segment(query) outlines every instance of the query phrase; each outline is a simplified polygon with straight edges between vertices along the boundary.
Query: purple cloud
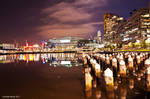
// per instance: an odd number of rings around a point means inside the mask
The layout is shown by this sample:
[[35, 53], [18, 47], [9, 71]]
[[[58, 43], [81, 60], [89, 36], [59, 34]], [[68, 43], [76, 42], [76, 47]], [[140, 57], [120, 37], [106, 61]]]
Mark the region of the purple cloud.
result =
[[97, 7], [102, 7], [107, 5], [107, 0], [76, 0], [76, 1], [71, 3], [65, 2], [61, 2], [52, 6], [42, 9], [41, 13], [47, 16], [42, 19], [45, 24], [39, 27], [38, 26], [39, 34], [39, 35], [44, 36], [42, 37], [49, 39], [47, 38], [59, 37], [70, 36], [74, 36], [86, 38], [88, 37], [90, 33], [92, 33], [97, 30], [96, 29], [95, 25], [103, 24], [103, 22], [97, 22], [93, 21], [94, 16], [95, 18], [95, 13], [90, 11], [91, 10], [96, 8]]

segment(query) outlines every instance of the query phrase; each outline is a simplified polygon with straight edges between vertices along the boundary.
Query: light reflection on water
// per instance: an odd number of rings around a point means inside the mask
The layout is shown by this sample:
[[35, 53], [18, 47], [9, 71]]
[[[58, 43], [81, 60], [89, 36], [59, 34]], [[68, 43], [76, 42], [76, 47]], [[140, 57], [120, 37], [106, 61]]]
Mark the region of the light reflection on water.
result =
[[[87, 98], [98, 99], [135, 99], [139, 98], [148, 99], [148, 95], [150, 91], [150, 75], [145, 75], [146, 70], [144, 66], [136, 65], [134, 69], [135, 72], [132, 73], [126, 77], [127, 78], [122, 79], [115, 77], [114, 78], [114, 84], [112, 89], [110, 86], [106, 86], [104, 78], [102, 74], [100, 78], [96, 78], [93, 74], [92, 76], [91, 79], [91, 83], [92, 84], [88, 83], [86, 87], [86, 83], [88, 82], [85, 77], [85, 87], [81, 86], [85, 89], [85, 95]], [[48, 53], [46, 54], [23, 54], [5, 55], [0, 55], [0, 62], [1, 64], [23, 62], [27, 63], [32, 62], [40, 62], [43, 64], [48, 64], [48, 65], [53, 67], [62, 66], [70, 67], [75, 66], [82, 66], [82, 61], [81, 63], [80, 58], [77, 54], [73, 53]], [[86, 88], [87, 86], [91, 86], [91, 89], [86, 90]], [[89, 76], [88, 74], [88, 78], [90, 78]], [[82, 99], [84, 97], [80, 98]], [[57, 90], [59, 90], [58, 88]], [[85, 74], [86, 76], [86, 73]]]
[[[82, 63], [80, 59], [76, 53], [48, 53], [46, 54], [20, 54], [4, 55], [0, 55], [0, 80], [1, 78], [0, 85], [0, 99], [3, 98], [9, 98], [26, 99], [64, 99], [68, 98], [77, 99], [81, 99], [84, 97], [83, 95], [81, 79], [83, 78], [82, 73], [83, 68], [81, 67]], [[73, 85], [76, 88], [72, 88]]]
[[78, 56], [76, 55], [78, 54], [72, 53], [49, 53], [45, 54], [21, 54], [5, 55], [0, 55], [0, 63], [6, 64], [4, 63], [10, 63], [22, 61], [27, 62], [25, 63], [31, 62], [42, 61], [43, 64], [47, 63], [51, 66], [66, 66], [71, 67], [72, 65], [77, 66], [82, 65], [82, 63], [78, 60], [80, 60]]
[[68, 98], [77, 99], [81, 99], [85, 96], [83, 95], [84, 91], [82, 89], [82, 85], [84, 82], [82, 83], [83, 73], [82, 62], [76, 53], [47, 53], [45, 54], [20, 54], [4, 55], [0, 55], [0, 80], [1, 78], [0, 85], [0, 99], [2, 98], [21, 97], [18, 99], [64, 99]]

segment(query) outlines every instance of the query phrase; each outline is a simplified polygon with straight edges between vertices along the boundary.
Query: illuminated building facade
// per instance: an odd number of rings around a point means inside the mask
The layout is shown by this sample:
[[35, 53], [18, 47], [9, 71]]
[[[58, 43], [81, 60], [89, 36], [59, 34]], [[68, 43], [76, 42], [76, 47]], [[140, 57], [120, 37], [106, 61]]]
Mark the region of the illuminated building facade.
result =
[[15, 44], [3, 43], [1, 44], [0, 45], [0, 53], [14, 53], [16, 51]]
[[40, 52], [41, 51], [41, 47], [37, 44], [31, 45], [29, 47], [28, 43], [26, 46], [23, 46], [23, 51], [26, 52]]
[[150, 1], [149, 3], [149, 16], [150, 14]]
[[13, 44], [2, 43], [4, 44], [0, 44], [0, 49], [5, 50], [14, 50], [15, 49], [15, 45]]
[[149, 8], [141, 8], [137, 10], [136, 9], [134, 10], [130, 13], [131, 15], [127, 20], [123, 20], [125, 19], [114, 14], [105, 14], [104, 17], [104, 42], [106, 46], [109, 45], [116, 44], [128, 46], [135, 44], [133, 45], [141, 47], [147, 46], [147, 44], [150, 44], [150, 2], [149, 4]]
[[135, 10], [132, 12], [131, 11], [131, 15], [129, 19], [128, 18], [122, 29], [122, 33], [124, 34], [121, 34], [123, 38], [122, 40], [124, 44], [125, 43], [134, 42], [134, 43], [138, 41], [143, 41], [150, 37], [150, 18], [149, 9], [147, 8], [139, 8], [141, 9]]
[[115, 38], [118, 38], [118, 34], [119, 35], [116, 29], [117, 29], [118, 25], [122, 22], [124, 21], [123, 17], [119, 17], [118, 15], [112, 14], [104, 14], [104, 39], [105, 43], [114, 43], [115, 41], [114, 42]]
[[97, 39], [98, 43], [102, 43], [102, 34], [100, 30], [97, 32]]
[[80, 40], [83, 40], [83, 38], [73, 37], [64, 37], [62, 38], [57, 38], [49, 39], [48, 43], [47, 41], [47, 45], [49, 48], [53, 48], [54, 49], [55, 47], [55, 51], [57, 49], [59, 51], [74, 51], [75, 49], [76, 47], [77, 49], [78, 43]]

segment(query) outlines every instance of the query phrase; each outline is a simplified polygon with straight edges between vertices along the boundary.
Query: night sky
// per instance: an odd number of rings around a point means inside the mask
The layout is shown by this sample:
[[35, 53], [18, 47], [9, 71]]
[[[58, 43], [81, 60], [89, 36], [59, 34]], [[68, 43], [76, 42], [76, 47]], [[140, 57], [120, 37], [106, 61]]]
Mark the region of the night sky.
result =
[[31, 42], [40, 42], [43, 40], [47, 40], [50, 38], [58, 37], [71, 36], [79, 37], [88, 38], [96, 34], [97, 31], [100, 30], [103, 32], [103, 17], [104, 13], [114, 13], [124, 17], [127, 19], [128, 18], [130, 14], [129, 13], [134, 9], [136, 9], [144, 7], [148, 7], [148, 2], [150, 2], [150, 0], [1, 0], [0, 3], [0, 13], [1, 11], [0, 18], [0, 43], [9, 42], [7, 43], [20, 42], [25, 42], [25, 40], [27, 40]]

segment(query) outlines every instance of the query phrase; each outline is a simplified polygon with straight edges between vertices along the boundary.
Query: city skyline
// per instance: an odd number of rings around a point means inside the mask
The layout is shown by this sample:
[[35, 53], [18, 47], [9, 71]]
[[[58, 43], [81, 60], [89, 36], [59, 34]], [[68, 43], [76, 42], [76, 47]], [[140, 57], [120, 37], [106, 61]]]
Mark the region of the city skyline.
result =
[[0, 12], [1, 10], [2, 14], [0, 17], [0, 23], [1, 21], [0, 30], [0, 42], [13, 42], [11, 41], [23, 42], [27, 40], [34, 42], [40, 42], [40, 41], [55, 37], [72, 36], [76, 36], [85, 38], [89, 38], [91, 36], [89, 35], [93, 36], [98, 32], [96, 31], [100, 30], [103, 32], [103, 15], [106, 13], [114, 13], [119, 15], [120, 16], [125, 17], [125, 19], [129, 17], [130, 13], [133, 9], [138, 9], [144, 7], [148, 7], [148, 4], [149, 0], [131, 0], [133, 1], [128, 0], [124, 1], [116, 0], [87, 0], [86, 2], [83, 0], [47, 0], [38, 2], [34, 0], [27, 1], [23, 0], [14, 0], [12, 1], [4, 1], [0, 3], [1, 7]]

